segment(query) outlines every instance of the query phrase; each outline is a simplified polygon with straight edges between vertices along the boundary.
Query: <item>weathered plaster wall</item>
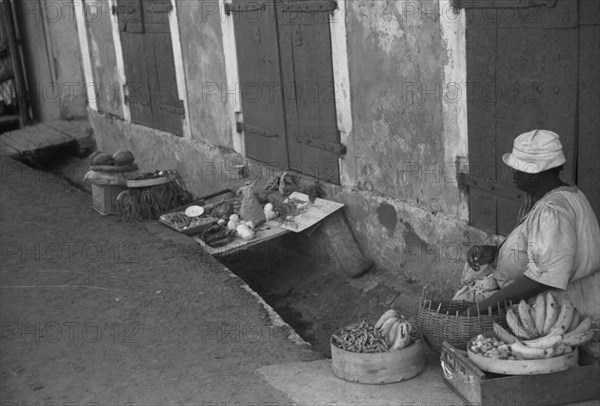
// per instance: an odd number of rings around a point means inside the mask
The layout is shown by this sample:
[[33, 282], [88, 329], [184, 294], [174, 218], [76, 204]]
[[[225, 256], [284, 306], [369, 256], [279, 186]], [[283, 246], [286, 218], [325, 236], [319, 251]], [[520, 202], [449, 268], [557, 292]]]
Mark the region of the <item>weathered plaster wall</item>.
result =
[[453, 281], [462, 265], [466, 251], [471, 244], [486, 238], [484, 234], [467, 226], [465, 221], [468, 217], [466, 199], [456, 186], [456, 156], [466, 156], [466, 111], [460, 98], [447, 92], [457, 90], [448, 84], [462, 79], [464, 51], [461, 47], [461, 36], [465, 31], [459, 15], [455, 17], [445, 0], [405, 1], [357, 0], [346, 3], [346, 15], [353, 125], [348, 141], [349, 153], [341, 162], [351, 180], [335, 198], [346, 203], [360, 240], [381, 266], [407, 278], [436, 283]]
[[455, 212], [456, 202], [446, 196], [447, 183], [441, 176], [444, 168], [443, 109], [436, 90], [443, 82], [443, 68], [448, 60], [447, 50], [442, 42], [439, 19], [435, 13], [424, 19], [422, 15], [409, 15], [406, 8], [408, 4], [432, 3], [431, 10], [438, 1], [413, 2], [368, 0], [360, 0], [347, 3], [348, 44], [353, 118], [352, 146], [350, 154], [343, 162], [351, 168], [347, 172], [355, 174], [355, 186], [360, 190], [375, 192], [433, 211]]
[[84, 10], [89, 42], [89, 48], [91, 56], [94, 86], [96, 90], [96, 95], [97, 107], [99, 111], [122, 117], [122, 111], [120, 103], [121, 94], [121, 87], [119, 83], [118, 71], [115, 69], [116, 63], [116, 58], [112, 35], [111, 19], [112, 17], [108, 0], [93, 1], [95, 2], [87, 2]]
[[191, 132], [192, 139], [196, 139], [217, 145], [228, 147], [232, 147], [231, 123], [225, 97], [227, 93], [223, 91], [226, 81], [225, 66], [222, 42], [222, 34], [218, 1], [199, 1], [177, 0], [177, 4], [181, 41], [183, 59], [188, 92], [188, 98]]
[[[447, 97], [446, 83], [462, 80], [464, 75], [464, 27], [459, 20], [440, 19], [448, 0], [404, 1], [354, 0], [345, 2], [352, 114], [352, 127], [347, 134], [348, 155], [341, 161], [344, 175], [342, 186], [326, 185], [328, 197], [344, 203], [357, 236], [367, 254], [377, 261], [383, 279], [434, 284], [438, 286], [456, 286], [468, 247], [490, 238], [486, 234], [467, 225], [468, 212], [465, 197], [457, 189], [455, 161], [457, 156], [466, 156], [466, 109], [460, 98]], [[237, 174], [235, 165], [245, 162], [244, 157], [231, 149], [232, 142], [230, 106], [221, 97], [221, 90], [214, 96], [208, 84], [220, 86], [226, 81], [219, 14], [204, 2], [177, 1], [191, 122], [192, 140], [184, 139], [90, 112], [100, 148], [109, 151], [124, 147], [134, 151], [143, 170], [174, 168], [182, 174], [191, 191], [199, 195], [213, 192], [228, 187], [234, 189], [246, 181]], [[251, 162], [250, 177], [264, 182], [272, 172], [259, 163]]]

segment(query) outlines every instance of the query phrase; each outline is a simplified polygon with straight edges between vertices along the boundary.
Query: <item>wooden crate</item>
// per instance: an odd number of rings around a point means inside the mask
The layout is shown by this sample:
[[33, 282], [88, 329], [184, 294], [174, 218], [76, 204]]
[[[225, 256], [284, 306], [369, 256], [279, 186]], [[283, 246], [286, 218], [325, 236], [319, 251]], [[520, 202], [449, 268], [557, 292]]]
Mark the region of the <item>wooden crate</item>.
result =
[[124, 185], [100, 185], [92, 184], [92, 192], [93, 208], [101, 214], [104, 215], [108, 215], [117, 213], [116, 200], [120, 192], [128, 188]]
[[444, 375], [444, 381], [452, 390], [466, 402], [473, 405], [507, 405], [549, 406], [596, 399], [600, 399], [600, 361], [597, 355], [584, 348], [579, 348], [579, 366], [566, 370], [549, 374], [531, 375], [503, 375], [487, 373], [478, 368], [468, 357], [466, 352], [456, 348], [444, 341], [440, 358]]

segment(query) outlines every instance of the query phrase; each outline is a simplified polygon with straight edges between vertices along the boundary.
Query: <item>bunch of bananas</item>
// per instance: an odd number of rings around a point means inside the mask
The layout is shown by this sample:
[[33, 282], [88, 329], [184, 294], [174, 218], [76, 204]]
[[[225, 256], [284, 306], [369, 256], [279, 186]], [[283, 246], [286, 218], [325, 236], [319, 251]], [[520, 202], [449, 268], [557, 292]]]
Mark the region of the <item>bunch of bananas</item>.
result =
[[375, 324], [374, 328], [380, 332], [387, 342], [389, 350], [399, 350], [406, 347], [411, 344], [412, 339], [410, 334], [414, 331], [412, 325], [401, 315], [399, 316], [395, 310], [391, 309], [383, 313]]
[[531, 307], [524, 299], [514, 308], [507, 308], [506, 321], [511, 331], [507, 330], [495, 322], [493, 328], [497, 337], [510, 347], [510, 353], [517, 359], [538, 359], [556, 357], [573, 351], [575, 347], [586, 343], [594, 337], [591, 318], [582, 316], [567, 298], [560, 306], [550, 290], [535, 297], [535, 302]]

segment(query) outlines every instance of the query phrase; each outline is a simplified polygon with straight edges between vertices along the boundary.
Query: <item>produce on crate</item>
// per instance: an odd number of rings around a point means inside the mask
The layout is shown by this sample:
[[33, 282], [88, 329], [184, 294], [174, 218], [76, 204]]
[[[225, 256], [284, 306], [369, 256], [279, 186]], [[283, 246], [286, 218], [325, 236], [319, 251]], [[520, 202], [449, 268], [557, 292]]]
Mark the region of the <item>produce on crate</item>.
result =
[[408, 346], [416, 340], [413, 327], [403, 316], [399, 316], [395, 310], [391, 309], [381, 315], [375, 325], [371, 325], [364, 321], [357, 326], [351, 326], [340, 330], [333, 334], [331, 341], [335, 346], [346, 351], [364, 353], [375, 353], [399, 350]]
[[105, 166], [112, 165], [114, 163], [112, 155], [109, 154], [104, 152], [98, 151], [98, 154], [94, 153], [93, 158], [90, 164], [99, 166], [100, 165], [107, 165]]
[[133, 154], [130, 150], [123, 149], [119, 149], [112, 155], [108, 153], [101, 151], [96, 151], [90, 155], [89, 159], [90, 165], [97, 166], [126, 166], [131, 165], [135, 162], [135, 158]]
[[130, 150], [122, 149], [118, 149], [112, 156], [114, 165], [121, 166], [134, 164], [135, 158], [133, 154]]
[[524, 359], [539, 359], [555, 357], [574, 351], [574, 347], [585, 344], [594, 337], [591, 318], [580, 315], [571, 302], [566, 298], [560, 306], [550, 290], [537, 296], [533, 301], [534, 305], [530, 306], [522, 299], [517, 306], [507, 309], [506, 320], [510, 331], [495, 322], [493, 327], [496, 337], [487, 338], [479, 334], [471, 344], [470, 351], [492, 358], [515, 360]]
[[217, 223], [218, 219], [210, 216], [189, 217], [182, 212], [176, 212], [172, 213], [167, 213], [160, 216], [161, 222], [165, 223], [180, 232], [186, 230], [190, 228], [198, 228], [200, 232], [204, 227], [208, 227], [212, 225]]

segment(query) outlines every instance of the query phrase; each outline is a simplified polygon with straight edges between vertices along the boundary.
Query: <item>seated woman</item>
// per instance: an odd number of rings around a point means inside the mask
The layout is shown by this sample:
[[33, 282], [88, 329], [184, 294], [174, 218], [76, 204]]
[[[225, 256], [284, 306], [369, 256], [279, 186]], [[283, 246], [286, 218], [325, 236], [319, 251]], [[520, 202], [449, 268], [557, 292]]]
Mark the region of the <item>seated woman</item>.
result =
[[[479, 276], [480, 281], [466, 285], [455, 295], [455, 300], [460, 299], [479, 302], [469, 308], [469, 312], [486, 311], [488, 307], [510, 300], [517, 302], [521, 299], [527, 299], [552, 288], [560, 297], [566, 295], [582, 314], [590, 315], [596, 322], [600, 317], [600, 228], [596, 217], [585, 195], [575, 186], [569, 186], [560, 179], [559, 174], [565, 161], [559, 136], [551, 131], [535, 130], [520, 135], [515, 139], [512, 153], [504, 154], [503, 161], [513, 170], [513, 180], [517, 188], [527, 193], [531, 203], [527, 209], [521, 213], [519, 223], [499, 247], [491, 246], [474, 246], [469, 250], [467, 261], [470, 268], [463, 271], [463, 281]], [[488, 292], [480, 295], [473, 294], [473, 288]], [[485, 266], [489, 270], [482, 275], [477, 273]]]

